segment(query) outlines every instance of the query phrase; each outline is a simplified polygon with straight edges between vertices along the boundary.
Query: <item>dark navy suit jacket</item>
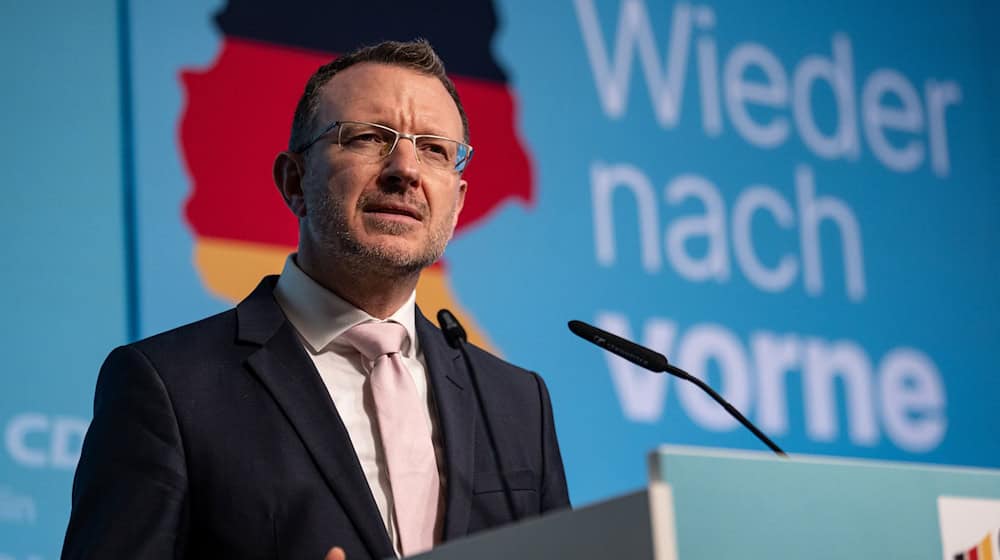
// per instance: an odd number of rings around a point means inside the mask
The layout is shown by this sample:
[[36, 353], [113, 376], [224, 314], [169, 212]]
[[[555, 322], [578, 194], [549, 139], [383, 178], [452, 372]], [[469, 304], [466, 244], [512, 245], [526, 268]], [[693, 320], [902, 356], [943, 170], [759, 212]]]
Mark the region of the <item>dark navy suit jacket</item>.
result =
[[[236, 559], [281, 558], [321, 560], [331, 546], [343, 546], [350, 560], [393, 557], [393, 549], [346, 430], [325, 387], [294, 330], [272, 296], [276, 277], [268, 277], [233, 310], [114, 350], [103, 365], [97, 384], [93, 417], [73, 484], [72, 511], [63, 550], [63, 558], [232, 558]], [[509, 522], [511, 518], [465, 362], [418, 309], [416, 328], [424, 354], [443, 440], [445, 467], [445, 511], [443, 533], [445, 541]], [[511, 365], [475, 347], [470, 347], [471, 358], [495, 436], [503, 472], [511, 488], [519, 518], [570, 506], [548, 393], [540, 376]]]

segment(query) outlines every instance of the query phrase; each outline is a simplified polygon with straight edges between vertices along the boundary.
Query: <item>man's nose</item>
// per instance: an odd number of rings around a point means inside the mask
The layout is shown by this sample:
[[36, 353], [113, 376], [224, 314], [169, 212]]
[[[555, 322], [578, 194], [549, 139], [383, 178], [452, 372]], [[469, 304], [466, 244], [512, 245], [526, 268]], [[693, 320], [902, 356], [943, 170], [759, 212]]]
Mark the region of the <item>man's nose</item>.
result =
[[400, 137], [394, 149], [386, 158], [386, 162], [382, 172], [382, 177], [391, 184], [406, 187], [416, 185], [420, 178], [420, 164], [415, 144], [412, 140]]

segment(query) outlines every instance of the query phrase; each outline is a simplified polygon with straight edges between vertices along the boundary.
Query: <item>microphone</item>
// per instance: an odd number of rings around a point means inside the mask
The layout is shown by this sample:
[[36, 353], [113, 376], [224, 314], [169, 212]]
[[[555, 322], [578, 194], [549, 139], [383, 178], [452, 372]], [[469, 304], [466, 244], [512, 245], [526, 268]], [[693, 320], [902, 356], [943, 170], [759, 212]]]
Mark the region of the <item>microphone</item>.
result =
[[666, 372], [697, 385], [779, 456], [787, 456], [785, 452], [704, 381], [669, 363], [665, 356], [648, 348], [578, 320], [572, 320], [567, 324], [573, 333], [590, 342], [635, 364], [656, 373]]
[[462, 353], [469, 375], [480, 412], [489, 444], [493, 451], [494, 467], [500, 480], [506, 504], [509, 510], [512, 522], [517, 522], [520, 518], [514, 505], [512, 491], [502, 468], [500, 455], [493, 429], [485, 408], [474, 367], [466, 346], [467, 342], [467, 333], [455, 316], [447, 309], [441, 308], [437, 314], [438, 323], [449, 345]]
[[[598, 346], [632, 362], [644, 368], [657, 373], [669, 371], [671, 367], [665, 356], [613, 334], [577, 320], [571, 320], [567, 323], [572, 332]], [[687, 375], [680, 371], [682, 377]], [[675, 375], [678, 373], [670, 372]]]
[[454, 315], [448, 309], [440, 309], [437, 315], [439, 325], [445, 336], [446, 340], [451, 347], [455, 349], [463, 348], [462, 344], [467, 342], [467, 335], [465, 330]]

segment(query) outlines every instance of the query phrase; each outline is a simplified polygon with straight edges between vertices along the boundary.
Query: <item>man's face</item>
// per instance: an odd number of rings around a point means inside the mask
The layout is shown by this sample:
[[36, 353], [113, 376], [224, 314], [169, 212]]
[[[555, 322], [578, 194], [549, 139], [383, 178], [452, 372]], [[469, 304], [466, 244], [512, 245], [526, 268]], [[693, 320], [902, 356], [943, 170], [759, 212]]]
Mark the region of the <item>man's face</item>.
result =
[[[300, 244], [307, 244], [310, 253], [321, 259], [341, 259], [343, 265], [365, 268], [367, 272], [407, 274], [419, 271], [439, 259], [451, 237], [464, 201], [466, 183], [453, 169], [442, 170], [419, 162], [413, 142], [401, 138], [392, 154], [380, 160], [374, 160], [336, 145], [337, 134], [335, 130], [306, 151], [302, 183], [306, 211], [301, 221]], [[347, 120], [377, 123], [409, 134], [433, 134], [461, 140], [463, 136], [461, 119], [455, 103], [439, 80], [406, 68], [377, 63], [363, 63], [344, 69], [323, 86], [316, 124], [317, 131], [331, 122]]]

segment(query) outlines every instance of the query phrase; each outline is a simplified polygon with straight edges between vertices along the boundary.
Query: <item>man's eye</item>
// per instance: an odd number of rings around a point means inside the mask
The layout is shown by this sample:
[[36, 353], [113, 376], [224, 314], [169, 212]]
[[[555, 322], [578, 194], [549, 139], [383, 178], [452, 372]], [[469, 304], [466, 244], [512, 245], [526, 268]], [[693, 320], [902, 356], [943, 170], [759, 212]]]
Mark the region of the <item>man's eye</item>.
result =
[[381, 136], [376, 133], [372, 132], [362, 133], [355, 134], [349, 137], [347, 141], [349, 143], [368, 143], [373, 142], [380, 143], [386, 141]]
[[444, 156], [448, 157], [448, 151], [447, 147], [443, 144], [431, 142], [425, 142], [420, 146], [421, 150], [428, 153], [432, 153], [436, 155]]

